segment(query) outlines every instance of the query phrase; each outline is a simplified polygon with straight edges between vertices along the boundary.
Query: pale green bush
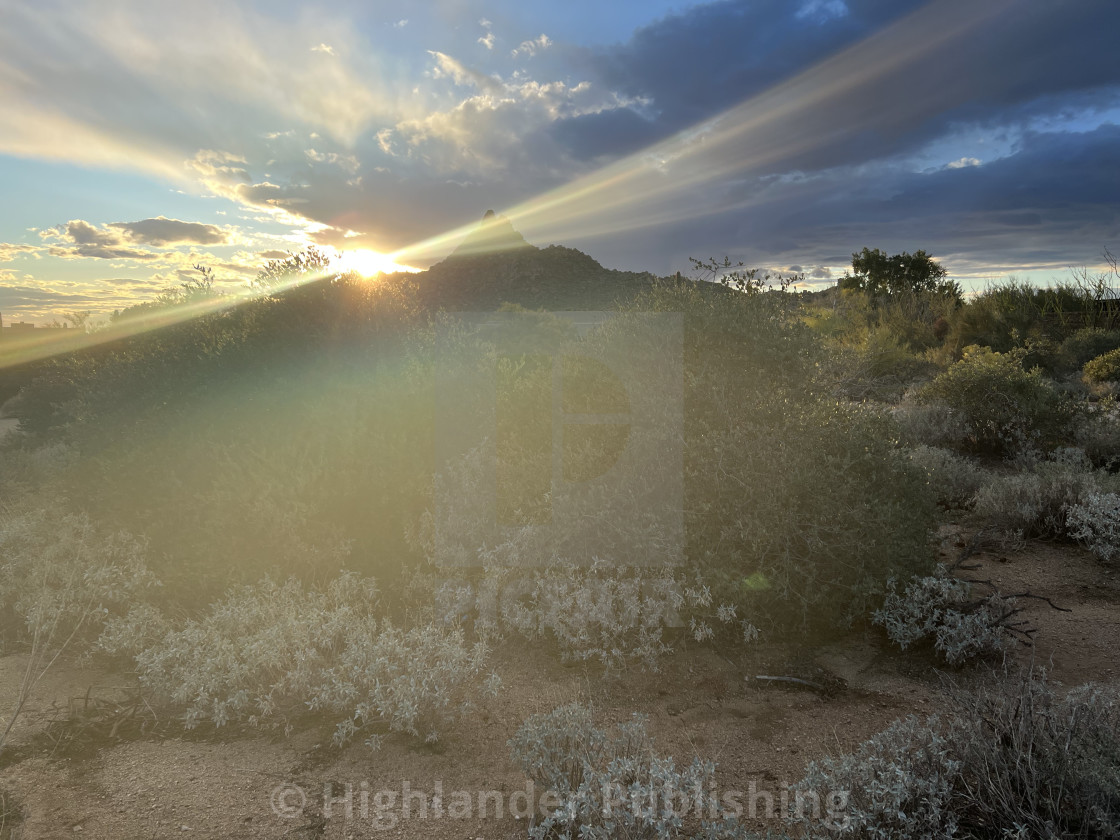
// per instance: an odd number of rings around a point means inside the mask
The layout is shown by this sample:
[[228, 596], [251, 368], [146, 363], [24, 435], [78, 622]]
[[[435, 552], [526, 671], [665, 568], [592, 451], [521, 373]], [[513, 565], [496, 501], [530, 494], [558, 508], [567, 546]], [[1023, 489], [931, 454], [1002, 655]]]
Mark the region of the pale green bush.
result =
[[16, 638], [54, 637], [58, 641], [74, 635], [96, 635], [102, 621], [114, 611], [120, 611], [142, 591], [157, 584], [147, 567], [145, 542], [125, 532], [107, 533], [99, 528], [83, 513], [57, 514], [41, 509], [4, 513], [0, 518], [0, 615]]
[[595, 726], [591, 711], [575, 703], [526, 719], [509, 743], [512, 758], [534, 783], [556, 794], [558, 806], [531, 824], [527, 835], [534, 840], [553, 838], [560, 840], [615, 840], [622, 837], [637, 840], [670, 840], [690, 838], [697, 840], [745, 840], [751, 836], [733, 815], [725, 813], [714, 792], [714, 764], [696, 758], [687, 768], [678, 771], [672, 758], [663, 758], [654, 753], [643, 715], [635, 714], [630, 722], [619, 725], [614, 735]]
[[936, 650], [951, 664], [958, 664], [974, 657], [1001, 654], [1015, 641], [1015, 634], [1006, 624], [1016, 610], [1014, 599], [991, 593], [985, 596], [977, 596], [968, 582], [952, 577], [944, 567], [939, 567], [936, 575], [912, 579], [901, 594], [892, 580], [882, 607], [873, 614], [873, 622], [884, 627], [890, 639], [904, 649], [915, 643], [932, 639]]
[[0, 511], [0, 640], [11, 637], [26, 645], [27, 660], [15, 690], [15, 701], [0, 730], [0, 751], [7, 741], [30, 696], [32, 688], [74, 642], [87, 642], [97, 633], [104, 621], [156, 582], [145, 562], [146, 544], [126, 532], [104, 533], [84, 514], [65, 513], [55, 514], [42, 509]]
[[515, 632], [528, 639], [555, 642], [563, 659], [577, 661], [597, 660], [608, 669], [618, 669], [635, 663], [656, 671], [660, 657], [672, 650], [664, 640], [665, 629], [687, 626], [693, 641], [702, 642], [714, 638], [717, 632], [748, 642], [756, 638], [759, 630], [739, 616], [736, 607], [726, 603], [714, 608], [710, 589], [698, 580], [684, 581], [678, 570], [636, 567], [613, 568], [599, 562], [586, 567], [566, 563], [535, 570], [489, 567], [481, 574], [436, 580], [426, 576], [416, 585], [433, 589], [437, 615], [446, 623], [470, 619], [476, 631], [484, 635]]
[[1067, 514], [1067, 525], [1070, 537], [1082, 542], [1101, 560], [1110, 561], [1120, 554], [1120, 494], [1091, 492], [1086, 495], [1082, 501], [1071, 505]]
[[[468, 710], [480, 689], [487, 653], [484, 643], [466, 644], [461, 630], [429, 626], [401, 629], [379, 616], [374, 581], [345, 573], [323, 589], [306, 588], [293, 579], [282, 585], [271, 581], [235, 588], [203, 617], [172, 623], [146, 606], [109, 625], [99, 644], [106, 653], [133, 656], [142, 686], [158, 701], [181, 709], [188, 729], [206, 720], [218, 727], [234, 721], [263, 726], [290, 725], [292, 718], [310, 710], [339, 716], [335, 737], [341, 745], [365, 728], [375, 731], [369, 742], [375, 747], [382, 732], [391, 731], [437, 739], [438, 727]], [[485, 688], [496, 691], [498, 680], [492, 675]]]
[[952, 741], [944, 735], [940, 720], [936, 716], [923, 721], [911, 716], [894, 724], [862, 745], [856, 753], [811, 763], [796, 789], [804, 791], [843, 790], [848, 792], [847, 820], [843, 825], [831, 827], [801, 819], [808, 838], [857, 838], [861, 840], [936, 840], [956, 836], [960, 817], [952, 796], [963, 763], [952, 755]]
[[862, 840], [962, 837], [989, 840], [1040, 838], [1117, 838], [1120, 832], [1120, 695], [1089, 683], [1063, 695], [1040, 673], [1024, 672], [973, 691], [957, 691], [948, 714], [921, 721], [911, 716], [864, 743], [855, 753], [813, 763], [797, 789], [842, 789], [850, 791], [849, 822], [842, 827], [807, 823], [805, 837]]
[[969, 434], [968, 424], [963, 412], [939, 401], [916, 402], [912, 393], [908, 393], [900, 404], [892, 408], [891, 413], [899, 428], [902, 443], [914, 447], [923, 445], [941, 448], [959, 448], [963, 446]]
[[1095, 467], [1114, 470], [1120, 463], [1120, 414], [1113, 399], [1091, 408], [1084, 419], [1075, 429], [1074, 438], [1076, 445], [1083, 449], [1087, 456]]
[[1108, 481], [1103, 475], [1089, 471], [1083, 453], [1080, 459], [1050, 461], [1037, 464], [1032, 471], [994, 477], [980, 489], [976, 496], [974, 512], [979, 519], [1006, 532], [1016, 533], [1024, 537], [1067, 537], [1067, 512]]
[[966, 508], [970, 506], [977, 492], [983, 484], [986, 476], [985, 471], [973, 461], [949, 450], [931, 446], [921, 445], [913, 449], [910, 454], [911, 460], [925, 471], [929, 477], [930, 484], [939, 504], [947, 508]]

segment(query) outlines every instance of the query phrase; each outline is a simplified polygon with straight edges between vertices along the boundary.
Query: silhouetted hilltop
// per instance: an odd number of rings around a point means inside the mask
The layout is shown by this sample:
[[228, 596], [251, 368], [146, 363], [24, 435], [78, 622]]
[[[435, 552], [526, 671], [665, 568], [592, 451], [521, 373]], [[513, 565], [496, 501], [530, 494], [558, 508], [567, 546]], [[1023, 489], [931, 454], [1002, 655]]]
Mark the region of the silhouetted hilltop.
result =
[[544, 308], [558, 310], [589, 310], [610, 308], [621, 299], [629, 299], [650, 288], [657, 278], [651, 274], [606, 269], [591, 257], [576, 249], [555, 245], [539, 248], [527, 242], [506, 218], [488, 211], [480, 224], [447, 258], [414, 277], [422, 300], [430, 306], [452, 309], [493, 309], [506, 302], [519, 304], [528, 308]]
[[487, 210], [481, 222], [474, 232], [468, 235], [442, 263], [470, 257], [501, 254], [527, 249], [536, 250], [535, 246], [530, 245], [506, 217], [495, 214], [493, 210]]

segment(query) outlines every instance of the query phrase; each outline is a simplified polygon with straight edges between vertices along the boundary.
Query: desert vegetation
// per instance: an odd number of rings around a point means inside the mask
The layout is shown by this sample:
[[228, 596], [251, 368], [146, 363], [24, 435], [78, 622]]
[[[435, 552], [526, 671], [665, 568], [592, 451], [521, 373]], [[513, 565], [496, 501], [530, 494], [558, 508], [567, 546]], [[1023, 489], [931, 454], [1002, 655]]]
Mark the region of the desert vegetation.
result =
[[[1047, 592], [982, 578], [974, 557], [1038, 544], [1084, 555], [1105, 571], [1120, 553], [1119, 331], [1108, 293], [1117, 276], [1080, 274], [1054, 290], [1008, 282], [967, 298], [931, 256], [863, 250], [838, 286], [814, 294], [726, 261], [696, 262], [697, 279], [600, 274], [596, 301], [613, 291], [607, 317], [589, 324], [526, 306], [584, 309], [564, 274], [588, 269], [564, 250], [517, 250], [512, 268], [495, 255], [459, 256], [427, 275], [336, 275], [315, 251], [266, 264], [251, 297], [156, 330], [128, 331], [130, 321], [216, 299], [209, 274], [102, 326], [108, 340], [78, 352], [2, 372], [19, 429], [0, 442], [0, 649], [23, 669], [0, 720], [0, 767], [18, 769], [40, 743], [19, 726], [41, 679], [76, 662], [118, 676], [129, 688], [94, 709], [104, 744], [144, 738], [294, 738], [323, 730], [335, 757], [372, 750], [436, 751], [449, 740], [465, 743], [507, 690], [510, 657], [543, 672], [576, 668], [585, 685], [621, 687], [711, 655], [732, 666], [740, 683], [763, 645], [806, 651], [868, 637], [885, 655], [949, 673], [936, 713], [906, 715], [850, 752], [806, 754], [778, 827], [760, 828], [714, 791], [719, 767], [701, 749], [675, 760], [654, 750], [647, 717], [597, 723], [591, 688], [580, 704], [556, 704], [515, 722], [503, 761], [555, 797], [518, 832], [534, 838], [794, 837], [1120, 837], [1120, 723], [1116, 675], [1098, 685], [1061, 686], [1029, 663], [1037, 614], [1068, 610]], [[840, 683], [790, 669], [757, 676], [787, 690], [832, 694]], [[484, 301], [501, 298], [499, 338], [488, 320], [464, 316], [475, 282]], [[0, 794], [0, 820], [17, 837], [19, 802]], [[947, 557], [937, 534], [948, 525], [966, 537]], [[662, 353], [680, 367], [648, 364]]]

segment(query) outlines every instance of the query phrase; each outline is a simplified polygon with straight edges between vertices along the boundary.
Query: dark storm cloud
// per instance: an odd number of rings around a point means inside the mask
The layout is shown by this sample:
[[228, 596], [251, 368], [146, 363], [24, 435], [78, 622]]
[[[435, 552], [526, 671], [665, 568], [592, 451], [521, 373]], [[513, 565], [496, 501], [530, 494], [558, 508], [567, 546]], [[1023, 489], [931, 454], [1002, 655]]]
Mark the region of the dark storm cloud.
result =
[[[1022, 121], [1063, 107], [1113, 103], [1120, 80], [1120, 63], [1115, 60], [1114, 38], [1120, 14], [1114, 0], [1080, 0], [1064, 3], [1034, 3], [992, 0], [990, 17], [927, 58], [871, 77], [809, 108], [797, 108], [763, 126], [748, 139], [752, 146], [780, 143], [782, 138], [825, 137], [829, 141], [772, 163], [770, 171], [832, 167], [912, 151], [961, 124], [998, 125]], [[610, 88], [646, 103], [652, 118], [650, 133], [667, 136], [739, 104], [831, 56], [878, 32], [917, 8], [942, 27], [951, 27], [973, 0], [945, 0], [933, 3], [852, 0], [845, 15], [798, 15], [801, 6], [781, 0], [726, 2], [697, 7], [639, 30], [626, 45], [587, 54], [587, 60]], [[554, 129], [575, 156], [609, 142], [601, 138], [583, 138], [581, 128], [594, 135], [605, 127], [570, 120]], [[935, 25], [930, 32], [908, 31], [912, 44], [872, 39], [863, 46], [872, 51], [917, 49], [923, 36], [940, 34]]]
[[553, 123], [549, 129], [550, 136], [575, 157], [581, 160], [589, 160], [603, 156], [617, 156], [631, 153], [656, 141], [661, 131], [656, 125], [628, 108], [583, 115]]
[[[986, 229], [1021, 229], [1067, 223], [1098, 226], [1102, 232], [1119, 233], [1120, 209], [1115, 198], [1120, 194], [1120, 126], [1106, 125], [1088, 133], [1061, 132], [1026, 135], [1018, 153], [978, 166], [943, 169], [935, 172], [897, 174], [889, 184], [879, 183], [879, 190], [890, 193], [889, 198], [860, 197], [857, 185], [834, 182], [818, 196], [815, 206], [802, 204], [797, 210], [802, 226], [838, 222], [844, 216], [875, 224], [909, 219], [919, 223], [930, 218], [950, 218], [955, 214], [984, 217]], [[969, 235], [964, 225], [959, 234]]]
[[[725, 254], [757, 264], [841, 265], [863, 247], [880, 247], [892, 253], [922, 248], [948, 260], [947, 268], [965, 270], [980, 263], [999, 264], [1025, 271], [1097, 262], [1103, 247], [1118, 248], [1120, 234], [1120, 126], [1106, 125], [1086, 133], [1059, 132], [1025, 135], [1017, 153], [985, 164], [918, 173], [883, 168], [869, 188], [867, 174], [862, 168], [836, 170], [794, 186], [747, 210], [684, 221], [649, 239], [647, 247], [665, 256], [661, 270], [683, 267], [689, 255]], [[744, 195], [767, 188], [761, 181], [741, 186]], [[633, 236], [628, 246], [639, 247], [644, 240]]]

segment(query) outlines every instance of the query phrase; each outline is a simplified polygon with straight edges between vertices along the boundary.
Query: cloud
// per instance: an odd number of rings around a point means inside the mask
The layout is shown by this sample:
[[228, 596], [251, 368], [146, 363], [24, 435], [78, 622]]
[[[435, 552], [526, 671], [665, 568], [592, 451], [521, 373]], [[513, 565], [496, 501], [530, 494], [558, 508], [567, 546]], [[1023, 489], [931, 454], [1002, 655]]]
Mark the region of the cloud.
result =
[[[1120, 218], [1114, 197], [1120, 193], [1120, 126], [1106, 125], [1089, 132], [1056, 132], [1026, 135], [1016, 153], [982, 165], [915, 172], [885, 164], [869, 171], [866, 167], [841, 167], [809, 180], [771, 185], [766, 200], [732, 212], [683, 221], [671, 230], [632, 236], [624, 247], [632, 249], [641, 241], [670, 264], [687, 264], [687, 255], [725, 253], [753, 264], [797, 263], [841, 267], [862, 247], [880, 247], [892, 254], [922, 248], [940, 258], [953, 275], [968, 275], [993, 264], [1005, 266], [1007, 272], [1060, 271], [1069, 266], [1096, 262], [1104, 246], [1120, 240]], [[717, 197], [722, 200], [740, 199], [768, 188], [761, 180], [740, 185], [738, 194]]]
[[53, 244], [47, 249], [51, 256], [67, 259], [93, 258], [100, 259], [117, 259], [146, 261], [156, 259], [158, 255], [154, 252], [132, 248], [126, 244], [129, 240], [118, 231], [99, 228], [83, 220], [72, 220], [65, 225], [39, 233], [45, 240], [62, 244]]
[[450, 78], [457, 85], [464, 86], [471, 85], [483, 90], [496, 92], [502, 90], [501, 80], [478, 71], [467, 67], [456, 59], [442, 52], [429, 50], [428, 53], [436, 60], [436, 64], [431, 73], [434, 79]]
[[[754, 147], [786, 144], [798, 150], [775, 158], [767, 171], [820, 169], [913, 152], [930, 141], [965, 126], [997, 128], [1067, 111], [1075, 95], [1083, 108], [1114, 106], [1120, 79], [1120, 65], [1112, 59], [1109, 0], [1086, 0], [1074, 5], [1040, 6], [1025, 14], [1017, 1], [997, 0], [982, 5], [950, 0], [922, 4], [916, 0], [852, 0], [839, 17], [840, 4], [816, 0], [794, 8], [786, 0], [757, 0], [751, 3], [719, 2], [698, 6], [640, 29], [624, 46], [584, 51], [591, 78], [624, 95], [651, 102], [647, 112], [662, 138], [743, 104], [742, 118], [754, 121], [743, 142]], [[825, 11], [832, 15], [825, 27], [813, 20]], [[1080, 61], [1069, 61], [1070, 44], [1076, 44]], [[942, 60], [946, 49], [952, 49], [953, 61]]]
[[15, 259], [20, 255], [25, 254], [30, 254], [38, 257], [42, 249], [38, 246], [15, 243], [0, 243], [0, 262], [9, 262]]
[[517, 47], [511, 51], [511, 57], [516, 57], [520, 55], [535, 56], [537, 52], [545, 49], [552, 45], [551, 39], [543, 33], [535, 39], [524, 41]]
[[338, 166], [345, 171], [351, 174], [357, 173], [361, 165], [357, 157], [353, 155], [344, 155], [333, 152], [320, 152], [313, 149], [306, 149], [305, 154], [309, 160], [319, 163], [326, 163]]
[[[1105, 223], [1095, 176], [1056, 156], [1059, 148], [1106, 162], [1101, 147], [1064, 129], [1083, 114], [1094, 129], [1104, 109], [1120, 104], [1120, 68], [1112, 58], [1113, 0], [1055, 4], [954, 0], [721, 0], [691, 6], [636, 30], [628, 40], [587, 47], [567, 42], [558, 30], [499, 50], [492, 22], [459, 3], [443, 22], [401, 9], [362, 20], [361, 4], [340, 4], [330, 16], [293, 3], [77, 3], [44, 0], [12, 5], [0, 34], [0, 110], [20, 116], [0, 129], [0, 153], [144, 170], [183, 190], [237, 202], [247, 223], [279, 234], [245, 243], [240, 232], [212, 225], [173, 241], [169, 226], [145, 240], [134, 223], [56, 229], [43, 243], [63, 256], [140, 261], [159, 270], [184, 256], [153, 251], [163, 245], [209, 245], [206, 236], [227, 235], [248, 249], [276, 249], [320, 240], [390, 251], [477, 218], [486, 207], [506, 208], [610, 165], [586, 206], [609, 208], [555, 227], [541, 222], [533, 235], [586, 248], [606, 263], [661, 271], [687, 267], [686, 255], [748, 250], [768, 265], [835, 266], [862, 245], [914, 249], [927, 237], [944, 251], [957, 230], [961, 249], [993, 247], [992, 254], [1059, 253], [1051, 240], [1116, 242], [1120, 232]], [[377, 39], [408, 40], [411, 32], [439, 50], [406, 53], [369, 43]], [[1028, 206], [968, 193], [973, 187], [1023, 197], [1038, 191]], [[1063, 194], [1050, 181], [1048, 168], [1086, 179]], [[83, 73], [76, 77], [65, 55], [82, 55]], [[416, 17], [404, 33], [390, 28], [406, 14]], [[995, 179], [1014, 168], [1019, 181]], [[924, 211], [905, 204], [928, 200]], [[1042, 169], [1020, 166], [1029, 157]]]
[[98, 307], [104, 308], [109, 297], [115, 293], [108, 289], [101, 291], [67, 292], [40, 285], [6, 285], [0, 286], [0, 312], [18, 312], [22, 314], [34, 315], [51, 310], [55, 310]]
[[[359, 47], [359, 36], [346, 17], [299, 12], [284, 16], [243, 4], [204, 0], [189, 4], [84, 3], [44, 0], [33, 4], [5, 5], [5, 23], [0, 33], [0, 111], [20, 118], [7, 121], [0, 135], [0, 153], [84, 164], [139, 169], [173, 181], [186, 181], [192, 173], [181, 166], [201, 149], [231, 149], [242, 155], [254, 153], [254, 133], [297, 126], [350, 146], [377, 120], [393, 121], [424, 104], [412, 102], [407, 72], [389, 57]], [[77, 75], [62, 56], [82, 55], [82, 73]], [[323, 61], [322, 47], [333, 50], [335, 60]]]
[[208, 224], [181, 221], [161, 216], [132, 222], [115, 222], [100, 227], [83, 220], [71, 220], [66, 225], [41, 231], [39, 235], [48, 245], [48, 252], [52, 256], [68, 259], [93, 258], [97, 259], [149, 261], [174, 259], [180, 256], [175, 252], [159, 253], [133, 246], [144, 245], [160, 247], [188, 245], [222, 245], [231, 243], [231, 232]]
[[981, 161], [978, 158], [965, 156], [950, 162], [945, 166], [950, 169], [958, 169], [973, 166], [977, 166], [981, 165]]
[[797, 19], [809, 20], [819, 23], [825, 23], [831, 20], [846, 17], [849, 13], [848, 5], [842, 0], [806, 0], [796, 14]]
[[655, 124], [629, 107], [618, 107], [579, 115], [555, 121], [549, 128], [549, 135], [578, 160], [589, 160], [601, 157], [616, 157], [634, 152], [655, 142], [661, 133]]
[[213, 225], [181, 221], [160, 216], [129, 223], [117, 222], [107, 226], [121, 231], [125, 238], [133, 243], [162, 246], [194, 243], [204, 245], [228, 244], [230, 234]]
[[421, 119], [404, 121], [378, 137], [382, 147], [393, 154], [421, 160], [429, 170], [466, 179], [524, 176], [526, 185], [539, 177], [540, 170], [564, 165], [564, 151], [549, 133], [549, 127], [559, 121], [625, 107], [626, 103], [586, 82], [570, 86], [562, 82], [542, 83], [534, 81], [507, 84], [494, 79], [494, 84], [481, 93], [469, 96], [448, 110], [434, 112]]
[[402, 29], [409, 24], [409, 19], [400, 19], [394, 23], [393, 27], [397, 29]]

